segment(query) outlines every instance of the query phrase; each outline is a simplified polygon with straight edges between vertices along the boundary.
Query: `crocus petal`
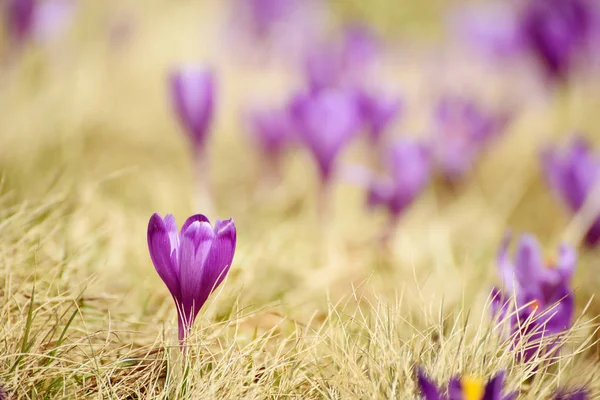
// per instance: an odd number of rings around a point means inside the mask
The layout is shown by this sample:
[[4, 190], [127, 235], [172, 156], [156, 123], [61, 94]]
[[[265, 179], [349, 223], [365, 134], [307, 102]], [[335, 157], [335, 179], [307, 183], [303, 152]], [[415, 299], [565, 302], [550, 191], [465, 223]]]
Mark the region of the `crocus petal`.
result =
[[76, 4], [71, 0], [51, 0], [40, 2], [35, 14], [35, 20], [34, 33], [38, 40], [43, 41], [50, 41], [59, 37], [67, 31], [75, 13], [76, 9]]
[[504, 371], [498, 373], [495, 377], [490, 380], [486, 386], [482, 400], [502, 400], [502, 396], [501, 396], [503, 388], [505, 373]]
[[427, 377], [424, 371], [420, 367], [417, 370], [417, 378], [419, 389], [420, 387], [421, 395], [427, 400], [441, 400], [443, 399], [440, 394], [438, 389], [434, 383]]
[[450, 379], [448, 386], [448, 399], [451, 400], [465, 400], [463, 394], [463, 389], [461, 383], [460, 378], [456, 377], [454, 377]]
[[600, 242], [600, 218], [598, 218], [592, 225], [586, 233], [585, 238], [585, 242], [588, 246], [593, 247], [599, 244]]
[[205, 283], [203, 279], [203, 272], [208, 255], [214, 239], [214, 231], [208, 222], [204, 222], [195, 221], [183, 232], [180, 241], [180, 282], [184, 316], [187, 322], [191, 325], [200, 309], [209, 295], [205, 293], [210, 290]]
[[509, 231], [505, 233], [498, 253], [497, 260], [498, 270], [502, 284], [506, 292], [512, 292], [514, 288], [515, 276], [515, 269], [513, 264], [510, 258], [509, 248], [512, 237], [512, 233]]
[[393, 196], [393, 187], [391, 182], [382, 180], [373, 180], [368, 187], [367, 198], [367, 206], [372, 208], [384, 205], [388, 205], [391, 200]]
[[233, 219], [223, 221], [217, 220], [214, 227], [215, 237], [205, 269], [203, 271], [203, 280], [211, 291], [216, 289], [222, 282], [226, 276], [233, 260], [236, 244], [236, 238], [237, 234]]
[[533, 235], [529, 234], [523, 234], [519, 241], [515, 256], [515, 272], [517, 280], [521, 286], [527, 290], [537, 290], [535, 287], [535, 283], [539, 281], [541, 275], [543, 274], [545, 266], [541, 250], [539, 244]]
[[11, 39], [17, 43], [21, 43], [30, 36], [33, 27], [36, 10], [36, 0], [8, 0], [4, 6], [4, 13], [6, 20], [6, 24], [8, 28]]
[[508, 298], [504, 294], [504, 292], [497, 288], [492, 288], [491, 295], [490, 294], [491, 302], [491, 313], [498, 322], [502, 321], [505, 319], [510, 307], [510, 302]]
[[292, 144], [292, 136], [294, 128], [289, 113], [287, 109], [276, 109], [251, 110], [247, 116], [249, 131], [252, 135], [254, 140], [265, 154], [272, 157], [277, 157], [287, 147]]
[[332, 176], [336, 159], [340, 152], [350, 141], [357, 130], [359, 122], [358, 111], [354, 95], [348, 91], [329, 90], [311, 94], [301, 94], [293, 98], [290, 106], [291, 114], [297, 127], [299, 138], [311, 153], [317, 164], [323, 181], [329, 181]]
[[559, 251], [559, 256], [555, 268], [560, 273], [562, 280], [570, 281], [576, 267], [577, 263], [577, 251], [571, 246], [567, 244], [562, 244]]
[[384, 132], [400, 115], [402, 105], [402, 101], [398, 98], [375, 93], [369, 93], [364, 90], [357, 92], [357, 100], [360, 113], [365, 125], [367, 126], [370, 139], [375, 143], [380, 141]]
[[183, 225], [181, 229], [181, 235], [183, 235], [191, 225], [195, 222], [205, 222], [210, 223], [209, 219], [205, 216], [201, 214], [195, 214], [187, 219]]
[[183, 126], [188, 132], [196, 150], [200, 149], [204, 145], [212, 118], [214, 110], [215, 94], [215, 80], [212, 72], [204, 69], [187, 66], [172, 72], [170, 76], [170, 87], [174, 108]]
[[551, 333], [558, 333], [566, 330], [571, 326], [575, 307], [575, 300], [574, 295], [570, 287], [566, 283], [562, 282], [554, 290], [551, 297], [548, 300], [548, 310], [540, 319], [539, 323], [544, 323], [547, 330]]
[[[159, 214], [155, 213], [150, 219], [148, 227], [147, 237], [149, 250], [152, 261], [158, 274], [165, 284], [176, 301], [181, 300], [181, 295], [179, 285], [179, 278], [177, 274], [176, 266], [173, 265], [171, 255], [178, 250], [172, 247], [173, 243], [170, 238], [170, 233], [165, 222]], [[170, 223], [172, 216], [164, 218]]]

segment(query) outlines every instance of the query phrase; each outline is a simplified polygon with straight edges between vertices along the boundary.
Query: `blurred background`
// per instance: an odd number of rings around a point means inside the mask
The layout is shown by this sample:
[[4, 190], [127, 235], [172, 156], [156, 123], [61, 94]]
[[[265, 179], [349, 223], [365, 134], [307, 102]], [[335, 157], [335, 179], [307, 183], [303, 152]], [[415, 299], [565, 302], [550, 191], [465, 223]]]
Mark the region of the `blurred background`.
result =
[[[325, 309], [326, 297], [348, 295], [352, 286], [367, 281], [381, 293], [392, 293], [416, 279], [421, 296], [470, 304], [473, 298], [486, 299], [495, 276], [494, 257], [505, 229], [534, 232], [545, 247], [552, 249], [562, 240], [578, 243], [585, 232], [585, 221], [572, 221], [573, 214], [556, 199], [543, 175], [539, 152], [581, 134], [593, 143], [598, 141], [600, 94], [598, 47], [597, 3], [591, 2], [552, 15], [553, 0], [520, 2], [422, 0], [418, 2], [309, 0], [144, 1], [3, 0], [0, 76], [0, 168], [5, 206], [60, 203], [65, 242], [76, 248], [91, 246], [94, 254], [70, 277], [74, 282], [94, 276], [92, 288], [125, 296], [121, 310], [146, 323], [168, 320], [168, 294], [153, 271], [145, 243], [147, 221], [152, 212], [174, 213], [180, 223], [192, 213], [207, 212], [211, 219], [233, 217], [238, 228], [238, 249], [221, 307], [226, 310], [235, 301], [254, 307], [278, 303], [287, 312], [310, 315], [315, 308]], [[322, 124], [338, 136], [340, 113], [336, 101], [298, 109], [289, 129], [290, 142], [270, 149], [267, 128], [257, 128], [248, 116], [256, 109], [294, 109], [295, 98], [320, 95], [323, 90], [375, 99], [376, 116], [350, 115], [356, 126], [351, 139], [339, 141], [340, 152], [306, 138]], [[380, 177], [386, 175], [387, 152], [397, 140], [414, 140], [426, 146], [432, 160], [422, 184], [415, 183], [400, 208], [368, 201]], [[183, 111], [177, 108], [171, 77], [188, 67], [210, 70], [214, 79], [214, 111], [199, 152]], [[320, 157], [335, 159], [335, 177], [327, 180], [319, 173]], [[205, 211], [198, 204], [198, 183], [206, 184], [212, 198]], [[382, 123], [378, 138], [369, 138], [369, 123]], [[401, 182], [408, 187], [417, 179], [412, 175]], [[401, 171], [417, 167], [406, 161]], [[597, 275], [584, 275], [597, 284]], [[594, 285], [580, 289], [593, 293]]]

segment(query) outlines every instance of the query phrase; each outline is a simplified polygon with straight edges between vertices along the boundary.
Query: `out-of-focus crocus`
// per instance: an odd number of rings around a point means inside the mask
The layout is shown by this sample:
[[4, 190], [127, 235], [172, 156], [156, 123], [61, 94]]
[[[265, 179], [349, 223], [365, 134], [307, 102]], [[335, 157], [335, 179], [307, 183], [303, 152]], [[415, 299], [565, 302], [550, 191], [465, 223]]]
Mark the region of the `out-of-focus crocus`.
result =
[[348, 91], [328, 90], [316, 93], [301, 93], [293, 98], [290, 105], [290, 111], [299, 141], [305, 145], [313, 157], [318, 167], [322, 181], [326, 186], [331, 180], [335, 170], [336, 159], [341, 152], [349, 143], [357, 131], [360, 123], [357, 106], [354, 95]]
[[585, 243], [593, 247], [600, 242], [600, 202], [592, 196], [600, 187], [600, 159], [592, 151], [588, 143], [583, 138], [575, 138], [564, 153], [555, 148], [546, 149], [542, 154], [542, 163], [546, 177], [554, 193], [574, 212], [578, 211], [589, 201], [593, 199], [595, 203], [591, 207], [594, 214], [585, 237]]
[[191, 216], [184, 224], [179, 232], [174, 216], [167, 214], [164, 219], [158, 214], [154, 214], [149, 221], [147, 237], [150, 255], [156, 270], [170, 292], [176, 304], [178, 315], [178, 337], [181, 342], [186, 338], [193, 324], [198, 313], [211, 293], [222, 283], [230, 268], [234, 255], [236, 243], [236, 229], [232, 219], [222, 221], [217, 219], [214, 228], [205, 216], [199, 214]]
[[507, 57], [513, 57], [522, 54], [525, 46], [521, 35], [517, 10], [512, 4], [504, 2], [492, 2], [481, 5], [462, 6], [450, 15], [450, 21], [451, 29], [456, 32], [458, 39], [486, 57], [495, 60], [501, 59], [506, 62]]
[[209, 134], [210, 127], [214, 113], [216, 84], [213, 72], [203, 68], [187, 66], [172, 71], [170, 75], [170, 89], [173, 105], [179, 119], [182, 125], [189, 135], [191, 142], [196, 153], [202, 153]]
[[31, 39], [34, 39], [39, 42], [50, 42], [65, 33], [68, 28], [73, 16], [76, 6], [72, 0], [48, 0], [44, 1], [34, 0], [7, 0], [4, 5], [5, 23], [8, 30], [8, 35], [12, 40], [14, 45], [20, 46], [25, 42]]
[[262, 153], [271, 158], [278, 158], [285, 149], [288, 148], [293, 141], [293, 132], [294, 128], [288, 108], [275, 109], [260, 109], [251, 110], [248, 115], [249, 131]]
[[463, 98], [453, 97], [445, 97], [438, 102], [434, 112], [434, 120], [432, 144], [437, 165], [444, 179], [449, 182], [455, 182], [460, 180], [470, 171], [481, 154], [489, 145], [496, 138], [502, 133], [509, 119], [506, 115], [497, 115], [487, 111], [473, 102]]
[[271, 33], [276, 25], [284, 23], [290, 19], [297, 10], [300, 4], [299, 0], [241, 0], [235, 2], [235, 6], [238, 11], [245, 19], [245, 24], [251, 33], [258, 38], [264, 38]]
[[328, 41], [314, 44], [306, 53], [304, 63], [305, 74], [311, 90], [317, 91], [329, 88], [336, 88], [361, 85], [370, 68], [375, 64], [379, 54], [379, 41], [369, 29], [360, 25], [352, 25], [345, 29], [341, 38], [337, 41]]
[[247, 116], [248, 123], [249, 127], [248, 131], [261, 152], [261, 161], [264, 163], [266, 176], [278, 180], [281, 169], [281, 161], [283, 154], [294, 143], [294, 126], [288, 108], [274, 108], [272, 109], [255, 109], [250, 111]]
[[467, 376], [451, 378], [446, 391], [442, 388], [438, 388], [434, 382], [430, 380], [422, 369], [418, 367], [417, 372], [417, 380], [421, 395], [426, 400], [511, 400], [516, 399], [518, 392], [513, 392], [503, 395], [505, 372], [500, 372], [486, 383], [480, 378]]
[[564, 80], [577, 62], [588, 56], [594, 45], [598, 46], [598, 30], [600, 22], [597, 5], [593, 1], [583, 0], [530, 0], [525, 3], [522, 18], [522, 35], [527, 45], [539, 61], [549, 78], [557, 80]]
[[32, 33], [38, 0], [8, 0], [4, 2], [4, 10], [5, 24], [7, 28], [8, 35], [15, 44], [20, 44], [27, 40]]
[[[574, 310], [574, 297], [571, 287], [571, 279], [577, 263], [577, 255], [575, 249], [565, 244], [560, 247], [558, 257], [553, 263], [544, 261], [541, 249], [535, 237], [530, 234], [524, 234], [520, 237], [513, 261], [510, 257], [509, 248], [512, 234], [506, 233], [498, 255], [498, 268], [504, 290], [493, 288], [492, 311], [499, 320], [509, 320], [511, 334], [515, 335], [515, 340], [527, 340], [523, 356], [526, 361], [542, 350], [550, 350], [556, 346], [552, 345], [545, 349], [540, 348], [540, 340], [545, 337], [560, 334], [571, 327]], [[509, 314], [511, 307], [513, 312]]]
[[417, 141], [403, 140], [391, 145], [387, 157], [389, 178], [375, 180], [369, 185], [367, 203], [369, 207], [385, 207], [389, 212], [391, 219], [390, 229], [393, 229], [402, 215], [420, 193], [421, 194], [429, 182], [431, 169], [430, 154], [428, 147], [423, 143]]
[[39, 42], [49, 42], [62, 36], [68, 29], [72, 21], [76, 8], [75, 2], [71, 0], [52, 0], [40, 2], [36, 9], [35, 16], [35, 23], [33, 29], [33, 33]]
[[364, 90], [360, 90], [357, 95], [360, 113], [372, 143], [376, 144], [380, 142], [384, 133], [396, 119], [400, 117], [402, 109], [402, 102], [400, 98], [387, 96], [378, 94]]

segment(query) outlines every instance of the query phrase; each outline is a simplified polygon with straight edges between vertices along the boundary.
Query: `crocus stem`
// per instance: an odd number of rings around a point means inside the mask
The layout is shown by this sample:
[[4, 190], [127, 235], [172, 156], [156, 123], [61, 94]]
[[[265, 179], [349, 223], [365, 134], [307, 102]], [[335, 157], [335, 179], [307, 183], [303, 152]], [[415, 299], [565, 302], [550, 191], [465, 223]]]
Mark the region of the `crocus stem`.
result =
[[263, 154], [261, 162], [262, 164], [262, 176], [267, 187], [272, 187], [277, 186], [281, 182], [282, 178], [281, 167], [282, 167], [281, 158], [277, 155]]
[[331, 182], [324, 180], [319, 189], [317, 204], [317, 215], [318, 219], [321, 224], [327, 224], [327, 222], [330, 218], [329, 211], [331, 192]]
[[386, 251], [390, 250], [391, 243], [395, 235], [398, 225], [399, 225], [400, 215], [396, 214], [392, 214], [388, 220], [379, 238], [381, 248]]
[[206, 151], [204, 150], [195, 152], [194, 157], [194, 196], [193, 209], [198, 212], [201, 212], [208, 215], [212, 215], [214, 212], [214, 206], [210, 181], [210, 172], [208, 155]]
[[317, 207], [317, 215], [319, 231], [321, 232], [321, 258], [320, 262], [325, 265], [331, 265], [333, 244], [332, 229], [332, 223], [330, 211], [330, 202], [331, 184], [328, 180], [323, 180], [318, 192]]

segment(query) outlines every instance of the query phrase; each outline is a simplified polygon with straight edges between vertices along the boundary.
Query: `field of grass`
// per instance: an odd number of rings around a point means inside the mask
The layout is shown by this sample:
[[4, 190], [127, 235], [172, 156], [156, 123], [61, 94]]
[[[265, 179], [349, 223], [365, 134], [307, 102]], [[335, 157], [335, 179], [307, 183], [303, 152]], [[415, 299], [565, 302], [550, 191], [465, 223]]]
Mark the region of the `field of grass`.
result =
[[[252, 99], [280, 99], [297, 83], [293, 75], [276, 64], [237, 61], [221, 24], [227, 18], [217, 2], [168, 1], [82, 1], [80, 15], [67, 42], [44, 47], [30, 46], [3, 64], [0, 85], [0, 383], [13, 399], [89, 398], [250, 399], [343, 399], [418, 398], [414, 366], [421, 365], [439, 384], [461, 373], [488, 377], [501, 370], [507, 370], [507, 388], [520, 391], [520, 399], [545, 399], [558, 387], [588, 386], [591, 398], [600, 398], [600, 373], [597, 329], [600, 252], [580, 246], [575, 278], [576, 321], [559, 354], [541, 355], [526, 363], [520, 360], [511, 340], [501, 335], [489, 314], [490, 289], [497, 284], [496, 255], [506, 229], [535, 234], [550, 257], [562, 239], [577, 245], [583, 224], [559, 205], [542, 177], [539, 150], [576, 129], [597, 143], [600, 132], [600, 84], [580, 81], [567, 90], [542, 96], [519, 86], [511, 74], [469, 85], [493, 98], [502, 90], [521, 96], [517, 116], [504, 136], [490, 149], [463, 185], [452, 189], [437, 183], [429, 187], [403, 218], [394, 238], [386, 247], [377, 240], [387, 216], [366, 210], [364, 188], [336, 181], [326, 221], [320, 219], [316, 204], [318, 183], [313, 165], [301, 149], [286, 157], [281, 185], [270, 186], [262, 180], [260, 158], [248, 143], [239, 111]], [[178, 346], [176, 313], [171, 296], [152, 265], [146, 241], [147, 223], [153, 212], [174, 214], [179, 224], [199, 210], [193, 208], [193, 177], [188, 143], [174, 116], [167, 95], [166, 76], [170, 67], [186, 61], [208, 61], [219, 74], [218, 110], [209, 147], [215, 210], [210, 219], [233, 217], [237, 228], [237, 250], [228, 278], [210, 298], [197, 319], [185, 359]], [[396, 135], [423, 133], [427, 101], [443, 87], [453, 85], [455, 65], [431, 88], [436, 66], [422, 68], [423, 61], [436, 62], [410, 46], [393, 55], [385, 72], [392, 85], [405, 93], [410, 108]], [[130, 38], [118, 46], [108, 46], [106, 28], [118, 13], [133, 17]], [[370, 158], [366, 144], [357, 140], [343, 157], [346, 163], [365, 164]]]

